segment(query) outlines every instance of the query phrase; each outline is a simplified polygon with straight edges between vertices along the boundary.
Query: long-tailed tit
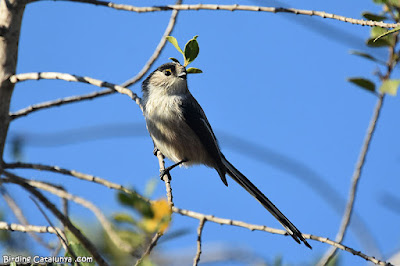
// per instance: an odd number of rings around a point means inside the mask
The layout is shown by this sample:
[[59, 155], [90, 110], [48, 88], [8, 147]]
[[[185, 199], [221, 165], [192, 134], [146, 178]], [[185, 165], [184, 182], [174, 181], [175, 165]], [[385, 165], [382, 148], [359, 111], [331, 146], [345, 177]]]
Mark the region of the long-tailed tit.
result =
[[188, 89], [187, 80], [187, 73], [185, 67], [176, 62], [171, 62], [160, 66], [146, 78], [142, 85], [143, 96], [142, 103], [144, 107], [144, 114], [148, 130], [153, 140], [155, 147], [165, 156], [174, 162], [185, 166], [189, 166], [195, 164], [203, 164], [216, 170], [224, 184], [228, 185], [225, 175], [227, 174], [261, 203], [283, 226], [296, 242], [302, 241], [307, 247], [311, 248], [300, 232], [278, 209], [265, 195], [225, 158], [220, 149], [216, 138], [205, 114], [202, 108], [192, 95]]

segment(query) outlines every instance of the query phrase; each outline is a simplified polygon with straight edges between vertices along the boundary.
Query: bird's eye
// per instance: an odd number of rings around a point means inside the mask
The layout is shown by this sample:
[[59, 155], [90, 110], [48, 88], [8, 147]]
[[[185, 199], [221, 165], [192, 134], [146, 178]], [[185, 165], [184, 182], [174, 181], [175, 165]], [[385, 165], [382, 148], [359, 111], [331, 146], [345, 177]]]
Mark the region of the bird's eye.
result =
[[164, 72], [166, 76], [170, 76], [172, 73], [171, 69], [166, 69]]

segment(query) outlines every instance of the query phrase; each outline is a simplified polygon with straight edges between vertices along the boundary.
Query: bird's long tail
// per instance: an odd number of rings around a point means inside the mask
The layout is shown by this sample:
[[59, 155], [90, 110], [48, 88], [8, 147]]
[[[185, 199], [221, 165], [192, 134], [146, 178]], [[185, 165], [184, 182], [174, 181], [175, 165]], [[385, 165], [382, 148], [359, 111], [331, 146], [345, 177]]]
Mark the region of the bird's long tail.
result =
[[225, 166], [227, 170], [228, 175], [245, 189], [265, 207], [282, 225], [293, 238], [296, 242], [301, 243], [300, 241], [304, 242], [304, 243], [308, 248], [313, 249], [304, 238], [299, 230], [288, 220], [270, 200], [253, 184], [223, 156], [222, 161]]

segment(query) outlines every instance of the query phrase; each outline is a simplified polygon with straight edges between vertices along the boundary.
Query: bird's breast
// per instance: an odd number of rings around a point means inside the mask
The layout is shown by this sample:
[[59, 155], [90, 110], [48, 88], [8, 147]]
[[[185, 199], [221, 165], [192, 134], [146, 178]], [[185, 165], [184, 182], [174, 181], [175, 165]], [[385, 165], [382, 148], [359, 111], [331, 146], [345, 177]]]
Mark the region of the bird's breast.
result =
[[180, 106], [184, 98], [177, 96], [170, 96], [160, 100], [160, 98], [148, 99], [145, 106], [145, 115], [147, 127], [156, 147], [168, 158], [175, 162], [179, 162], [183, 160], [187, 160], [189, 161], [183, 165], [189, 166], [188, 165], [199, 163], [205, 163], [209, 158], [208, 153], [205, 151], [204, 147], [195, 133], [186, 123]]

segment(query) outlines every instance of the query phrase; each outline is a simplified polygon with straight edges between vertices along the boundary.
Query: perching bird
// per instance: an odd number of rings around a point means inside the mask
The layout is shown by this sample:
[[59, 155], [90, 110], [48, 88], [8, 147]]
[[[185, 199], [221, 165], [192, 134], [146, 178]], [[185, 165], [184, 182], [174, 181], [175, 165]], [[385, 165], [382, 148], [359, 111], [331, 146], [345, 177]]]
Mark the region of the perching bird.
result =
[[172, 62], [161, 65], [145, 79], [142, 85], [143, 97], [142, 101], [147, 128], [153, 140], [155, 147], [165, 156], [176, 163], [173, 167], [177, 165], [189, 166], [195, 164], [203, 164], [209, 167], [216, 169], [223, 183], [228, 186], [225, 175], [227, 174], [261, 203], [283, 226], [296, 242], [302, 241], [307, 247], [311, 248], [300, 232], [278, 209], [267, 197], [225, 158], [220, 149], [217, 140], [202, 108], [192, 95], [188, 89], [187, 80], [187, 73], [185, 67], [176, 62]]

